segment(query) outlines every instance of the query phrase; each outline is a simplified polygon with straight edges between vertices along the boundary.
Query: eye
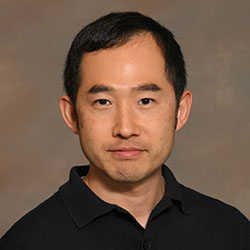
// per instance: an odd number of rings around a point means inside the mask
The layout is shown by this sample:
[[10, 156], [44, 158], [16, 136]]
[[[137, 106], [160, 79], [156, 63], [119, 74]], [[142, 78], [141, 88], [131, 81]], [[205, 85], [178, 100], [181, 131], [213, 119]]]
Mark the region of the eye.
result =
[[144, 98], [140, 100], [139, 103], [141, 105], [147, 105], [153, 102], [154, 100], [150, 98]]
[[96, 102], [95, 103], [103, 106], [108, 105], [109, 105], [112, 103], [106, 99], [99, 99], [94, 101]]

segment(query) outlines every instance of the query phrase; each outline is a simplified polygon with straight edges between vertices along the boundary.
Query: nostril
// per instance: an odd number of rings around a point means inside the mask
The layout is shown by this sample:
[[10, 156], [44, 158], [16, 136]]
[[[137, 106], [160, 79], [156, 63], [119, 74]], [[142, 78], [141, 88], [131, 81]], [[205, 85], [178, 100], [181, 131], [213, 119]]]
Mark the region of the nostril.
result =
[[131, 137], [132, 136], [138, 136], [140, 134], [140, 130], [138, 126], [135, 123], [131, 122], [127, 123], [129, 122], [124, 123], [125, 122], [121, 123], [116, 123], [113, 130], [113, 136], [118, 137], [123, 139], [127, 139]]
[[138, 124], [138, 118], [133, 110], [132, 106], [127, 103], [122, 103], [116, 110], [116, 114], [114, 118], [113, 137], [118, 137], [122, 139], [127, 139], [131, 137], [132, 136], [137, 136], [140, 134], [140, 130]]

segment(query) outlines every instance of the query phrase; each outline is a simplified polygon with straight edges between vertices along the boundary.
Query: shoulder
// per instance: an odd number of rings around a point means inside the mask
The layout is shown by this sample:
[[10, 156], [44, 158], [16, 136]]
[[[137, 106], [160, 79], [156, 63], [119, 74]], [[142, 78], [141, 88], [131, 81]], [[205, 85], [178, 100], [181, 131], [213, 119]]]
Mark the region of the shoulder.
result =
[[240, 238], [242, 242], [249, 242], [249, 248], [250, 246], [250, 223], [248, 219], [236, 208], [219, 200], [200, 193], [196, 191], [181, 184], [179, 184], [181, 189], [186, 210], [194, 220], [197, 225], [203, 225], [212, 230], [216, 233], [223, 231], [229, 235]]
[[63, 205], [57, 192], [42, 203], [22, 217], [21, 219], [14, 224], [0, 240], [0, 249], [5, 250], [20, 249], [33, 249], [40, 250], [39, 245], [44, 247], [44, 244], [47, 244], [51, 240], [49, 236], [53, 234], [54, 236], [58, 230], [59, 232], [68, 216], [63, 208]]
[[188, 208], [194, 212], [195, 213], [210, 214], [214, 216], [226, 216], [232, 217], [241, 218], [244, 220], [248, 221], [246, 217], [236, 208], [219, 200], [201, 193], [185, 186], [181, 184], [179, 184], [182, 192], [184, 201]]

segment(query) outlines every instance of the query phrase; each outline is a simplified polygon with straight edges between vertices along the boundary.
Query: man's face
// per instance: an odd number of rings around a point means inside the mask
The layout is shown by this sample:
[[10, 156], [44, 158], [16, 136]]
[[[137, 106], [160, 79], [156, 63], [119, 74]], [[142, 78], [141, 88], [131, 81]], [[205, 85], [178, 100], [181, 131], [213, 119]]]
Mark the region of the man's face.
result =
[[100, 171], [113, 180], [120, 182], [133, 183], [141, 181], [157, 172], [169, 156], [173, 146], [175, 132], [176, 102], [174, 89], [166, 77], [164, 60], [161, 51], [152, 37], [148, 34], [133, 37], [133, 38], [123, 46], [116, 48], [111, 48], [85, 54], [81, 66], [81, 84], [78, 92], [76, 105], [79, 127], [76, 132], [79, 136], [82, 149], [89, 161], [92, 171]]

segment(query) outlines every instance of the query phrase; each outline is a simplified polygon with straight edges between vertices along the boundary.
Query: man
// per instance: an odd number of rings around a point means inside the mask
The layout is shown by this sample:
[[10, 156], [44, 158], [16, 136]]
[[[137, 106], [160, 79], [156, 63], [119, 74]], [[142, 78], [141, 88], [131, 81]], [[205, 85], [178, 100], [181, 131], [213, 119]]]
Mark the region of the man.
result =
[[186, 90], [186, 73], [182, 53], [171, 32], [150, 18], [134, 12], [124, 13], [112, 13], [93, 22], [80, 31], [72, 43], [67, 59], [64, 74], [64, 82], [67, 95], [60, 97], [60, 108], [64, 119], [69, 128], [78, 135], [83, 152], [89, 160], [89, 166], [72, 167], [69, 182], [60, 187], [58, 192], [18, 221], [1, 239], [0, 249], [37, 249], [69, 250], [154, 249], [236, 249], [250, 250], [250, 222], [236, 209], [219, 201], [205, 196], [178, 183], [168, 168], [163, 164], [168, 158], [173, 147], [175, 132], [181, 129], [187, 121], [192, 103], [191, 91]]

